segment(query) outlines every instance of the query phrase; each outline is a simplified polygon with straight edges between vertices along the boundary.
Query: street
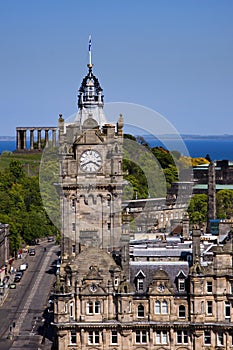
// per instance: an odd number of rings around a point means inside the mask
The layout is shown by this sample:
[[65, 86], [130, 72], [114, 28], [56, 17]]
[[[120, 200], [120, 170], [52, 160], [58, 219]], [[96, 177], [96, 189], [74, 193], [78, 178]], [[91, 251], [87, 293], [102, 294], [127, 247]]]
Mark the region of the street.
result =
[[[48, 311], [48, 299], [50, 295], [51, 288], [55, 280], [55, 268], [59, 247], [51, 243], [45, 243], [36, 246], [36, 256], [28, 256], [24, 259], [28, 264], [28, 269], [25, 271], [21, 281], [16, 284], [16, 289], [10, 289], [7, 297], [4, 303], [0, 308], [0, 350], [17, 349], [51, 349], [51, 336], [49, 326], [49, 320], [50, 314]], [[46, 251], [43, 250], [46, 246]]]

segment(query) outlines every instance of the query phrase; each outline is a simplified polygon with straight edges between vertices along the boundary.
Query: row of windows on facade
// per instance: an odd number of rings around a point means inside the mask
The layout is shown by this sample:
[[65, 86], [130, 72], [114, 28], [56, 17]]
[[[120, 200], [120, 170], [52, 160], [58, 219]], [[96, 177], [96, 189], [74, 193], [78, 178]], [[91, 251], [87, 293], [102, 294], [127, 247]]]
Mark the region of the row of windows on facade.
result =
[[[202, 301], [201, 304], [201, 312], [203, 315], [206, 311], [207, 316], [208, 314], [209, 316], [214, 314], [214, 303], [216, 302], [211, 301], [207, 300], [209, 301]], [[231, 316], [231, 303], [229, 302], [224, 302], [224, 312], [225, 318], [230, 318]], [[191, 303], [192, 309], [191, 307], [191, 312], [194, 312], [194, 302]]]
[[[216, 334], [211, 331], [203, 331], [203, 341], [204, 345], [210, 345], [216, 342], [218, 346], [224, 346], [226, 343], [226, 334], [223, 332], [219, 332]], [[171, 338], [169, 332], [165, 330], [159, 330], [155, 331], [153, 337], [154, 337], [153, 341], [157, 344], [169, 344]], [[146, 330], [136, 330], [134, 333], [134, 344], [147, 344], [149, 340], [149, 332]], [[178, 344], [190, 344], [190, 336], [187, 330], [178, 330], [175, 335], [175, 342]], [[100, 344], [101, 342], [102, 332], [95, 330], [97, 331], [91, 331], [87, 333], [88, 343], [89, 345], [94, 344]], [[116, 330], [112, 330], [110, 334], [110, 344], [118, 344], [120, 335]], [[70, 344], [77, 344], [77, 334], [75, 330], [70, 331]], [[231, 342], [233, 346], [233, 337], [231, 333]]]
[[[178, 278], [177, 284], [177, 288], [179, 292], [184, 292], [186, 289], [186, 280], [182, 278]], [[139, 291], [143, 291], [144, 289], [144, 279], [142, 278], [137, 278], [137, 290]], [[208, 294], [212, 294], [213, 292], [213, 282], [211, 281], [206, 281], [206, 293]], [[231, 284], [230, 287], [230, 292], [232, 295], [233, 291], [233, 284]]]
[[[90, 315], [95, 314], [101, 314], [101, 302], [99, 301], [91, 302], [93, 301], [88, 301], [86, 304], [86, 313]], [[156, 300], [154, 304], [154, 313], [157, 314], [168, 314], [168, 302], [164, 300], [161, 302], [157, 300]], [[145, 309], [144, 305], [140, 304], [137, 307], [137, 315], [140, 319], [140, 317], [145, 317]], [[186, 308], [184, 305], [180, 305], [179, 308], [178, 314], [180, 318], [185, 318], [186, 316]], [[74, 307], [73, 303], [74, 302], [70, 303], [70, 307], [69, 314], [70, 312], [70, 317], [74, 317]], [[129, 302], [129, 312], [132, 312], [132, 304], [133, 303]], [[66, 303], [65, 306], [65, 313], [69, 312], [68, 311], [68, 303]], [[122, 310], [119, 311], [122, 312]]]
[[[99, 301], [91, 302], [93, 301], [88, 301], [86, 304], [86, 313], [90, 315], [95, 314], [101, 314], [101, 302]], [[168, 314], [168, 302], [165, 300], [161, 301], [157, 300], [154, 303], [154, 313], [157, 314]], [[145, 314], [145, 309], [144, 305], [140, 304], [137, 307], [137, 316], [138, 318], [147, 316]], [[186, 308], [184, 305], [180, 305], [178, 309], [178, 317], [181, 318], [185, 318], [186, 316]], [[211, 301], [207, 301], [206, 304], [206, 314], [209, 315], [213, 315], [213, 302]], [[231, 305], [229, 302], [225, 302], [225, 318], [230, 318], [231, 314]], [[70, 303], [70, 310], [69, 310], [71, 319], [73, 316], [74, 318], [73, 304], [74, 303]], [[204, 302], [202, 302], [201, 307], [201, 313], [204, 313]], [[129, 306], [129, 312], [132, 312], [132, 304], [130, 301]], [[68, 311], [68, 305], [66, 302], [65, 307], [65, 313], [69, 312]], [[194, 312], [194, 309], [190, 311]], [[122, 311], [121, 309], [120, 312]]]
[[[186, 283], [185, 279], [181, 278], [178, 279], [177, 287], [179, 292], [184, 292], [186, 289]], [[136, 281], [137, 281], [136, 286], [137, 290], [139, 291], [143, 291], [145, 286], [144, 285], [144, 278], [137, 278]], [[166, 288], [161, 284], [157, 287], [162, 291]]]
[[[211, 281], [206, 281], [205, 286], [205, 292], [208, 294], [212, 294], [213, 292], [213, 282]], [[232, 294], [233, 294], [233, 284], [232, 282], [229, 286], [229, 293]], [[191, 288], [192, 286], [191, 291], [194, 292], [194, 283], [192, 283], [191, 286]]]

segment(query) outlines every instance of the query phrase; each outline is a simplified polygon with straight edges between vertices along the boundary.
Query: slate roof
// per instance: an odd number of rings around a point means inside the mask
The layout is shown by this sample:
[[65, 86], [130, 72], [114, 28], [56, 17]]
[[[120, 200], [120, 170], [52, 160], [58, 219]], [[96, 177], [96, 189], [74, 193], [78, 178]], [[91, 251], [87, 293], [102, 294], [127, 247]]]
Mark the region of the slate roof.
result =
[[138, 257], [142, 257], [146, 256], [151, 257], [181, 257], [182, 253], [186, 252], [188, 253], [192, 253], [192, 249], [190, 248], [183, 249], [175, 248], [170, 248], [172, 249], [166, 248], [162, 248], [158, 249], [134, 249], [133, 252], [133, 256]]
[[135, 285], [135, 277], [141, 269], [145, 276], [144, 281], [144, 292], [147, 290], [152, 281], [155, 274], [157, 270], [162, 270], [166, 272], [169, 277], [174, 289], [175, 293], [179, 293], [177, 289], [176, 280], [177, 276], [181, 270], [182, 270], [187, 277], [189, 273], [189, 267], [188, 262], [184, 261], [174, 261], [170, 262], [164, 261], [153, 261], [149, 262], [135, 261], [131, 261], [130, 264], [130, 281], [132, 285]]

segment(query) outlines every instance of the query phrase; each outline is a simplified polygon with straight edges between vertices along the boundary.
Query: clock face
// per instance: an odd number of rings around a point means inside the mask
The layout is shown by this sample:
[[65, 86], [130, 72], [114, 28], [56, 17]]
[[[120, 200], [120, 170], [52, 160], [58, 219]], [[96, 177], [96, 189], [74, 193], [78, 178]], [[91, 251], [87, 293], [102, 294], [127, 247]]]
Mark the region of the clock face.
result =
[[80, 167], [86, 172], [92, 173], [96, 172], [100, 168], [102, 164], [102, 160], [100, 155], [97, 151], [93, 150], [86, 150], [81, 154], [80, 161]]
[[158, 291], [163, 292], [165, 289], [165, 287], [161, 284], [157, 287]]
[[94, 293], [95, 292], [97, 291], [97, 286], [94, 284], [93, 283], [90, 287], [90, 291]]

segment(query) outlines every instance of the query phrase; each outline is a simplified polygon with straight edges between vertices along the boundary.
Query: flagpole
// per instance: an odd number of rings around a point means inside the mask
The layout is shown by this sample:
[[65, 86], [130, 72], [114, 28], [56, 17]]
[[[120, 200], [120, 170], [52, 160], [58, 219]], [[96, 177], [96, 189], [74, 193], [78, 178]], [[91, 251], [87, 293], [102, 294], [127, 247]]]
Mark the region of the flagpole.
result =
[[92, 59], [91, 50], [91, 35], [89, 35], [89, 66], [92, 66], [91, 59]]

